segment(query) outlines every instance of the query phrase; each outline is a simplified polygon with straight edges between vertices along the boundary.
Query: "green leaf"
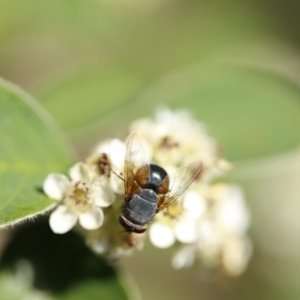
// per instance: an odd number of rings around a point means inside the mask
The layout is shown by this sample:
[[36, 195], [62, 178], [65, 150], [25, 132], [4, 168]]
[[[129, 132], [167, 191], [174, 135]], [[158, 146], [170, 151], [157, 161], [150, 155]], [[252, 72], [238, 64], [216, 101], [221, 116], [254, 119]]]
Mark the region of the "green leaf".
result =
[[[3, 290], [8, 277], [16, 283], [19, 279], [19, 284], [15, 287], [16, 293], [20, 289], [33, 297], [25, 299], [35, 299], [33, 295], [41, 295], [37, 299], [62, 300], [79, 300], [83, 299], [96, 300], [125, 300], [129, 298], [121, 280], [117, 272], [113, 267], [108, 265], [104, 259], [96, 255], [89, 249], [85, 245], [84, 241], [79, 236], [72, 232], [62, 235], [56, 235], [50, 229], [47, 220], [40, 218], [37, 222], [25, 225], [21, 228], [13, 238], [5, 251], [2, 261], [0, 271], [0, 294], [3, 295]], [[24, 299], [22, 298], [11, 298], [7, 297], [7, 300], [14, 299]], [[15, 294], [10, 290], [10, 296]]]
[[233, 161], [240, 161], [250, 159], [267, 157], [295, 149], [300, 143], [300, 91], [298, 86], [283, 76], [267, 69], [251, 68], [245, 66], [231, 65], [218, 65], [210, 63], [178, 72], [166, 77], [152, 86], [140, 96], [138, 100], [124, 110], [115, 118], [106, 123], [107, 128], [114, 127], [116, 130], [128, 126], [134, 119], [152, 115], [156, 108], [162, 105], [167, 105], [174, 109], [185, 109], [191, 112], [193, 116], [206, 125], [211, 135], [216, 138], [225, 153], [225, 157]]
[[52, 114], [63, 128], [67, 130], [73, 130], [79, 127], [95, 122], [104, 117], [127, 105], [133, 100], [135, 95], [144, 87], [145, 78], [136, 72], [132, 72], [115, 69], [103, 69], [100, 71], [87, 73], [68, 80], [49, 90], [40, 96], [43, 104]]
[[0, 79], [0, 188], [1, 192], [0, 199], [0, 226], [9, 225], [35, 215], [47, 209], [54, 203], [44, 195], [42, 191], [42, 187], [43, 181], [49, 172], [64, 172], [73, 159], [73, 155], [67, 146], [60, 132], [46, 113], [35, 100], [15, 86]]

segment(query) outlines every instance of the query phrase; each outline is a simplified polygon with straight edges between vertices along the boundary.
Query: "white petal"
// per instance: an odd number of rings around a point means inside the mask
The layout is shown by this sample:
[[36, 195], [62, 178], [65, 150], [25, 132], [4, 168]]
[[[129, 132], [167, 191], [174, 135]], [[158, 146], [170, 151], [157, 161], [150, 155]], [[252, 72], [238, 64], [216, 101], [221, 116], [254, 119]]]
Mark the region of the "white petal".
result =
[[184, 220], [177, 224], [177, 225], [175, 228], [175, 235], [178, 240], [183, 243], [192, 243], [196, 241], [197, 241], [198, 237], [197, 230], [197, 225], [195, 222], [188, 220]]
[[252, 247], [251, 242], [247, 239], [232, 238], [232, 239], [226, 241], [223, 248], [222, 255], [222, 262], [227, 274], [233, 276], [237, 276], [241, 274], [245, 270], [252, 252]]
[[201, 221], [199, 225], [199, 244], [204, 245], [212, 244], [216, 238], [217, 234], [216, 235], [216, 230], [211, 221], [203, 220], [205, 221]]
[[50, 226], [53, 232], [55, 233], [62, 234], [67, 232], [72, 228], [73, 228], [77, 221], [77, 216], [73, 214], [69, 211], [65, 205], [59, 205], [52, 213], [49, 220]]
[[113, 191], [118, 194], [124, 195], [125, 192], [124, 187], [124, 181], [119, 178], [113, 174], [112, 174], [110, 178], [110, 183]]
[[70, 183], [69, 179], [65, 175], [57, 173], [52, 173], [48, 175], [43, 184], [43, 189], [47, 196], [52, 199], [58, 200], [62, 200], [64, 196], [64, 193], [67, 188], [70, 184]]
[[69, 171], [70, 176], [73, 182], [77, 182], [81, 181], [86, 183], [90, 183], [93, 179], [94, 175], [94, 173], [91, 168], [88, 164], [81, 162], [79, 162], [75, 164]]
[[153, 223], [149, 229], [149, 238], [153, 245], [159, 248], [167, 248], [173, 245], [175, 241], [175, 237], [171, 228], [167, 226], [163, 225], [159, 223]]
[[201, 221], [199, 228], [199, 237], [197, 241], [197, 247], [201, 254], [201, 257], [205, 265], [212, 267], [217, 265], [219, 262], [220, 254], [222, 249], [223, 237], [215, 226], [215, 221]]
[[115, 200], [115, 195], [111, 189], [107, 180], [102, 178], [101, 181], [99, 181], [92, 186], [90, 193], [90, 198], [96, 206], [105, 207], [107, 207], [111, 205]]
[[126, 147], [124, 143], [120, 140], [116, 139], [112, 139], [110, 142], [109, 149], [107, 149], [107, 153], [114, 169], [120, 170], [124, 168], [123, 167], [125, 159], [125, 155]]
[[181, 249], [180, 249], [173, 258], [172, 260], [172, 264], [173, 268], [178, 269], [180, 269], [185, 268], [190, 266], [194, 263], [195, 257], [195, 253], [192, 247], [185, 247]]
[[250, 222], [250, 214], [248, 208], [246, 207], [244, 194], [240, 187], [236, 186], [231, 186], [225, 198], [221, 199], [219, 212], [217, 218], [226, 229], [239, 233], [244, 233], [248, 229]]
[[202, 216], [206, 210], [206, 202], [204, 198], [202, 197], [197, 193], [192, 191], [187, 191], [184, 196], [183, 207], [190, 217], [194, 218], [198, 218]]
[[102, 209], [98, 208], [99, 207], [94, 207], [91, 211], [83, 213], [79, 215], [79, 221], [82, 227], [86, 228], [84, 229], [93, 230], [99, 228], [103, 223], [104, 219], [104, 215]]

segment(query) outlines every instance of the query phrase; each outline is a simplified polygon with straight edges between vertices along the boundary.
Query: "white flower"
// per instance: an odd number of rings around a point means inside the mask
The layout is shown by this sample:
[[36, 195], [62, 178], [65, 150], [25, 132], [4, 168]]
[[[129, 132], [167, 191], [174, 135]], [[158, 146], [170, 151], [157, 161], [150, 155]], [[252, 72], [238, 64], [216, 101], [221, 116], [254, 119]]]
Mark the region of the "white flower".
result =
[[216, 215], [217, 220], [225, 230], [236, 233], [237, 234], [241, 234], [245, 233], [248, 229], [250, 222], [250, 215], [249, 211], [246, 206], [244, 194], [241, 188], [235, 185], [231, 185], [230, 187], [226, 187], [225, 193], [222, 199], [219, 201], [217, 210]]
[[178, 269], [186, 268], [192, 266], [195, 260], [195, 250], [193, 246], [188, 245], [181, 248], [175, 255], [172, 260], [172, 264], [173, 268]]
[[91, 155], [87, 159], [87, 163], [92, 165], [99, 176], [105, 178], [108, 182], [114, 192], [118, 194], [124, 194], [124, 182], [118, 176], [122, 177], [123, 173], [125, 158], [125, 144], [121, 140], [117, 139], [112, 139], [99, 143], [95, 148]]
[[102, 209], [99, 207], [106, 207], [112, 204], [115, 199], [114, 195], [110, 188], [105, 183], [105, 181], [97, 180], [95, 174], [88, 164], [80, 162], [72, 167], [69, 172], [71, 180], [66, 176], [62, 174], [53, 173], [48, 175], [43, 185], [44, 191], [49, 198], [56, 200], [62, 200], [62, 202], [52, 213], [49, 220], [51, 229], [56, 233], [62, 234], [65, 233], [75, 226], [78, 220], [81, 226], [89, 230], [97, 229], [101, 226], [104, 220], [104, 215]]
[[199, 229], [199, 234], [198, 239], [196, 244], [197, 248], [196, 247], [196, 252], [201, 259], [204, 265], [208, 267], [216, 267], [219, 263], [219, 258], [222, 247], [222, 236], [219, 230], [218, 224], [214, 222], [213, 218], [207, 217], [200, 221], [198, 229]]
[[235, 185], [215, 184], [208, 189], [206, 197], [210, 198], [210, 205], [207, 212], [199, 222], [197, 246], [198, 255], [206, 266], [211, 267], [215, 267], [221, 264], [227, 275], [236, 276], [244, 271], [251, 256], [251, 251], [248, 251], [249, 247], [249, 239], [246, 234], [250, 223], [250, 213], [246, 206], [244, 195], [240, 187]]
[[176, 240], [184, 244], [188, 244], [195, 243], [198, 238], [198, 221], [201, 217], [206, 209], [205, 200], [201, 196], [197, 196], [195, 192], [187, 192], [184, 197], [180, 199], [169, 207], [166, 213], [163, 212], [157, 215], [156, 220], [153, 224], [150, 225], [149, 232], [150, 241], [157, 247], [162, 248], [167, 248], [173, 245]]
[[162, 109], [156, 112], [155, 120], [149, 119], [143, 119], [135, 121], [130, 128], [130, 132], [137, 132], [146, 142], [153, 152], [153, 161], [165, 167], [179, 167], [200, 160], [203, 164], [202, 180], [204, 176], [207, 179], [223, 170], [227, 170], [230, 166], [223, 160], [221, 160], [219, 148], [215, 140], [208, 135], [204, 126], [199, 122], [193, 119], [188, 112], [183, 110], [173, 111], [166, 109]]
[[185, 218], [184, 221], [179, 222], [174, 229], [174, 233], [178, 241], [179, 241], [182, 243], [192, 243], [196, 241], [197, 241], [198, 235], [197, 228], [196, 224], [194, 220], [190, 220]]
[[150, 240], [153, 244], [155, 246], [159, 248], [167, 248], [171, 246], [175, 243], [175, 236], [172, 229], [168, 226], [165, 225], [158, 222], [154, 222], [150, 227], [149, 230], [149, 234]]
[[246, 206], [243, 192], [240, 187], [234, 185], [220, 184], [216, 184], [209, 186], [204, 186], [199, 181], [177, 201], [171, 205], [166, 213], [161, 213], [157, 215], [153, 224], [150, 224], [149, 233], [150, 240], [154, 246], [161, 248], [167, 248], [173, 246], [176, 242], [180, 246], [179, 250], [172, 260], [173, 267], [178, 269], [190, 266], [197, 258], [208, 268], [216, 268], [222, 266], [224, 271], [231, 276], [236, 276], [242, 273], [246, 267], [251, 255], [249, 248], [249, 239], [246, 234], [250, 221], [250, 214]]
[[188, 190], [184, 195], [183, 203], [183, 207], [184, 211], [188, 214], [188, 218], [194, 218], [192, 219], [201, 218], [206, 211], [207, 209], [207, 205], [206, 201], [203, 196], [202, 197], [199, 191], [198, 193], [194, 190]]
[[206, 211], [207, 207], [206, 201], [198, 192], [198, 194], [194, 191], [187, 191], [184, 195], [182, 201], [182, 209], [183, 209], [182, 213], [181, 218], [174, 228], [174, 233], [178, 241], [185, 244], [193, 243], [197, 241], [199, 236], [198, 227], [198, 223], [201, 218]]
[[232, 276], [237, 276], [244, 272], [247, 266], [249, 260], [252, 253], [252, 244], [249, 238], [241, 238], [235, 237], [237, 238], [232, 238], [227, 240], [224, 244], [222, 255], [222, 265], [227, 275]]

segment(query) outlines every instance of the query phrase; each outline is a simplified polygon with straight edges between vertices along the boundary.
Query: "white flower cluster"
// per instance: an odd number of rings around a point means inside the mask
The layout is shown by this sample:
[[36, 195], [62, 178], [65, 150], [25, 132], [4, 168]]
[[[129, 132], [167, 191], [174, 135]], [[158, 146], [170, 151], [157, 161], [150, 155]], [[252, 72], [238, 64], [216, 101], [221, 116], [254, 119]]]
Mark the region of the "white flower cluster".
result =
[[[230, 169], [230, 164], [222, 158], [217, 143], [207, 134], [203, 125], [196, 121], [185, 111], [174, 112], [166, 109], [158, 111], [155, 119], [143, 119], [135, 121], [130, 128], [129, 136], [136, 132], [143, 140], [145, 148], [149, 154], [152, 162], [164, 168], [168, 174], [181, 167], [196, 161], [202, 161], [202, 170], [199, 176], [186, 192], [167, 208], [157, 214], [147, 230], [152, 244], [160, 248], [174, 247], [177, 251], [171, 264], [176, 268], [181, 268], [189, 266], [197, 261], [208, 267], [222, 269], [227, 275], [236, 276], [244, 272], [251, 254], [251, 243], [247, 235], [250, 219], [250, 215], [245, 203], [243, 192], [238, 186], [212, 182], [219, 175]], [[69, 171], [69, 178], [62, 174], [49, 174], [44, 183], [44, 190], [47, 196], [52, 199], [60, 201], [57, 207], [50, 216], [50, 225], [53, 231], [60, 234], [67, 232], [78, 223], [77, 229], [85, 236], [88, 244], [95, 252], [108, 255], [112, 259], [131, 253], [142, 248], [145, 234], [139, 234], [128, 232], [119, 224], [118, 218], [122, 210], [124, 195], [124, 182], [123, 178], [126, 146], [121, 140], [113, 139], [99, 144], [88, 158], [83, 162], [76, 163]]]
[[250, 222], [250, 215], [245, 203], [245, 197], [240, 187], [223, 183], [211, 184], [217, 177], [231, 168], [230, 164], [222, 158], [218, 145], [207, 133], [203, 125], [196, 121], [185, 111], [174, 112], [166, 109], [158, 112], [155, 119], [142, 119], [132, 123], [131, 132], [137, 132], [146, 142], [152, 154], [152, 160], [159, 165], [163, 166], [170, 174], [175, 168], [179, 168], [194, 161], [201, 161], [203, 165], [201, 175], [183, 195], [165, 211], [156, 215], [155, 220], [149, 225], [149, 237], [153, 245], [160, 248], [176, 247], [178, 249], [171, 264], [176, 268], [181, 268], [189, 266], [197, 260], [208, 267], [215, 268], [221, 267], [227, 275], [236, 276], [244, 271], [251, 255], [251, 242], [247, 235]]
[[[206, 191], [202, 191], [195, 186], [183, 198], [183, 202], [186, 206], [193, 202], [198, 202], [198, 206], [201, 206], [201, 212], [198, 211], [197, 219], [190, 220], [189, 226], [185, 225], [184, 221], [180, 221], [176, 226], [177, 238], [181, 243], [181, 247], [173, 259], [172, 264], [175, 268], [182, 268], [191, 265], [197, 259], [201, 260], [202, 264], [208, 267], [213, 268], [222, 267], [222, 269], [227, 275], [236, 276], [240, 274], [245, 270], [252, 251], [251, 243], [246, 233], [248, 229], [250, 220], [249, 212], [245, 204], [245, 200], [242, 190], [238, 186], [219, 183], [208, 186]], [[188, 229], [190, 233], [183, 239], [184, 232], [188, 232]]]

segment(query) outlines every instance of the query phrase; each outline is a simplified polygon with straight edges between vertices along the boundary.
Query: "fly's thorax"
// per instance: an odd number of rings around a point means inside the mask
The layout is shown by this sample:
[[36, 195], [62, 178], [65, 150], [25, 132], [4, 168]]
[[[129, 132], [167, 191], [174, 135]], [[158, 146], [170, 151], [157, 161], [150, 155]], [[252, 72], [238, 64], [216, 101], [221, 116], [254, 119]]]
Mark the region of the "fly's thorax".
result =
[[169, 179], [167, 173], [164, 169], [159, 166], [154, 164], [150, 164], [149, 169], [149, 175], [147, 184], [141, 186], [145, 189], [151, 189], [157, 193], [163, 194], [167, 192], [169, 187]]

